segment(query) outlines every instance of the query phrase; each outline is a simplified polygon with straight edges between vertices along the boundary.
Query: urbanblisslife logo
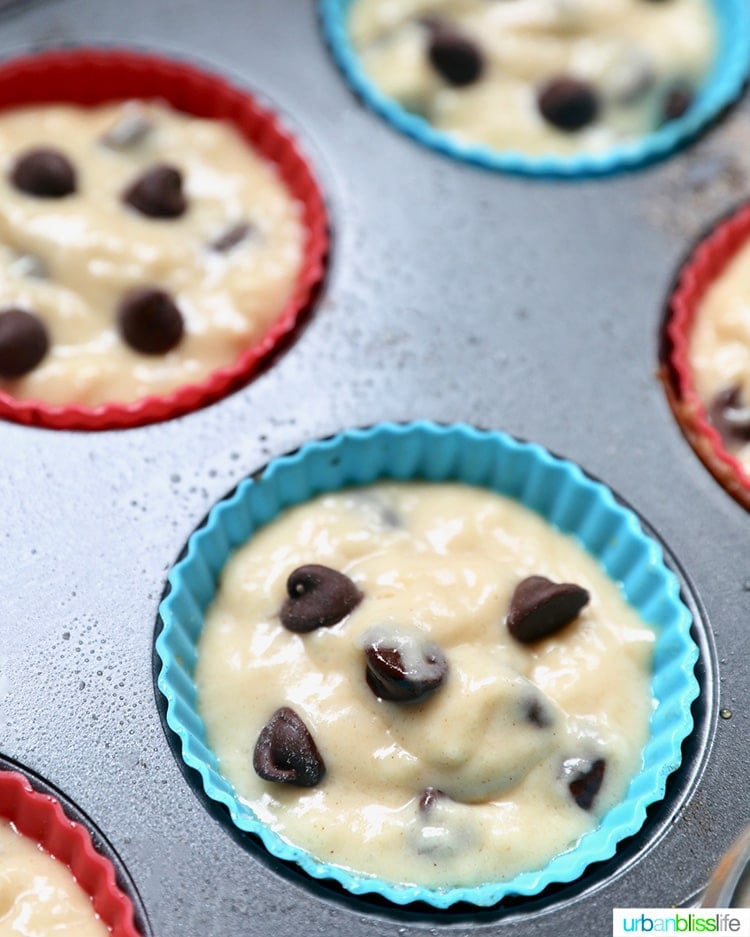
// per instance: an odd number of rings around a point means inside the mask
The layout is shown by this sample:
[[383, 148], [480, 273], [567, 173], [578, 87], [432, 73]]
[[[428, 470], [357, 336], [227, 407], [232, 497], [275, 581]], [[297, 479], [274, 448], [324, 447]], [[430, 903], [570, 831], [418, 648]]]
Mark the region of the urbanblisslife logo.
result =
[[750, 909], [614, 909], [613, 914], [613, 937], [632, 937], [632, 935], [643, 935], [678, 934], [684, 937], [704, 937], [708, 934], [723, 935], [727, 937], [750, 937]]

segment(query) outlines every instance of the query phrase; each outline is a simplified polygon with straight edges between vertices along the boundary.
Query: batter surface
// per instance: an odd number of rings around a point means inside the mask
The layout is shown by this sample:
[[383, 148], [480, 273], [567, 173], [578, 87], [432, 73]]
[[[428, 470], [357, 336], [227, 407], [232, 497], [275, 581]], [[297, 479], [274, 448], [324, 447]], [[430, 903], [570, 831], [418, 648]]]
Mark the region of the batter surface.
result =
[[95, 913], [90, 899], [75, 881], [69, 869], [41, 850], [37, 844], [18, 834], [6, 820], [0, 822], [0, 937], [107, 937], [110, 932]]
[[739, 460], [746, 472], [750, 475], [750, 243], [742, 248], [707, 291], [698, 309], [690, 338], [689, 359], [697, 392], [706, 406], [710, 418], [722, 436], [727, 447]]
[[[542, 866], [570, 847], [624, 796], [631, 778], [639, 771], [651, 713], [650, 666], [654, 636], [588, 554], [517, 503], [481, 489], [454, 484], [389, 483], [327, 495], [286, 512], [251, 538], [227, 563], [200, 640], [196, 670], [199, 710], [223, 773], [263, 822], [322, 860], [399, 882], [451, 887], [500, 881]], [[537, 638], [535, 628], [546, 627], [564, 605], [570, 621], [553, 634]], [[315, 589], [309, 563], [328, 570]]]
[[[184, 115], [159, 104], [130, 102], [91, 109], [55, 106], [6, 111], [0, 117], [0, 388], [18, 398], [42, 400], [53, 404], [127, 402], [204, 380], [211, 372], [231, 364], [266, 332], [290, 299], [302, 261], [304, 233], [299, 206], [286, 191], [272, 166], [255, 155], [231, 124]], [[63, 163], [40, 165], [38, 149], [52, 147]], [[8, 310], [16, 311], [15, 317], [1, 319]], [[32, 313], [34, 323], [16, 313]]]
[[642, 136], [686, 112], [709, 70], [716, 52], [717, 30], [709, 0], [493, 0], [354, 0], [349, 21], [352, 40], [366, 72], [383, 92], [436, 126], [466, 141], [484, 143], [493, 148], [535, 154], [599, 151]]

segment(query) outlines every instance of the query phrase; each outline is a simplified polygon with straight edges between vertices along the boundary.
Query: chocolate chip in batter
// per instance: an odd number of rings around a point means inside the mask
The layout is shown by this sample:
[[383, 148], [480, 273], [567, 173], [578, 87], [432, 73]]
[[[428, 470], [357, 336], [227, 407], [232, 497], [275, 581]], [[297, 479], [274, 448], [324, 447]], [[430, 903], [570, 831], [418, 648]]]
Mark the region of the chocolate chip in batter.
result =
[[118, 309], [118, 328], [125, 342], [133, 349], [144, 354], [153, 355], [165, 354], [179, 344], [184, 332], [183, 317], [173, 299], [166, 291], [148, 285], [131, 289], [121, 300]]
[[29, 150], [19, 156], [12, 168], [10, 178], [15, 187], [26, 194], [39, 198], [62, 198], [75, 192], [77, 184], [75, 167], [64, 154], [57, 149], [40, 147]]
[[122, 197], [124, 202], [145, 216], [152, 218], [173, 219], [181, 216], [186, 211], [187, 203], [183, 190], [183, 178], [179, 168], [166, 164], [159, 164], [148, 169], [127, 188]]
[[586, 82], [569, 76], [558, 76], [550, 81], [539, 90], [537, 99], [539, 111], [547, 122], [566, 132], [575, 132], [594, 122], [598, 115], [600, 108], [599, 98], [594, 88]]
[[125, 107], [114, 125], [106, 131], [100, 139], [100, 143], [110, 149], [120, 151], [131, 150], [141, 145], [152, 132], [154, 128], [153, 122], [145, 115], [140, 107], [131, 105]]
[[254, 234], [255, 230], [254, 226], [248, 222], [237, 222], [229, 227], [210, 243], [211, 250], [221, 253], [227, 253]]
[[326, 769], [324, 761], [307, 726], [295, 711], [288, 707], [281, 707], [274, 714], [259, 734], [254, 750], [253, 763], [254, 770], [264, 780], [304, 787], [314, 787], [323, 779]]
[[606, 769], [606, 762], [602, 757], [591, 762], [580, 759], [570, 759], [563, 764], [563, 773], [568, 779], [568, 787], [577, 805], [584, 810], [590, 810], [601, 787]]
[[282, 624], [289, 630], [300, 633], [306, 633], [321, 627], [329, 627], [338, 623], [354, 610], [364, 597], [347, 575], [323, 565], [311, 564], [294, 569], [287, 581], [288, 599], [284, 602], [280, 614]]
[[484, 59], [481, 51], [474, 41], [449, 28], [443, 28], [433, 28], [427, 51], [429, 60], [432, 66], [447, 83], [456, 87], [463, 87], [474, 83], [480, 78], [484, 68]]
[[711, 422], [727, 444], [739, 444], [750, 441], [750, 405], [744, 405], [742, 388], [739, 384], [721, 390], [711, 403], [708, 413]]
[[8, 308], [0, 312], [0, 378], [18, 378], [33, 370], [45, 356], [49, 347], [49, 340], [46, 327], [38, 316], [28, 311], [17, 308]]
[[674, 86], [669, 90], [664, 101], [663, 112], [663, 122], [668, 122], [679, 118], [686, 114], [692, 105], [694, 98], [694, 89], [683, 83]]
[[589, 601], [590, 597], [588, 591], [577, 585], [570, 583], [555, 583], [543, 576], [531, 576], [521, 581], [517, 586], [512, 596], [506, 622], [508, 629], [515, 639], [523, 643], [531, 643], [554, 634], [574, 620]]
[[394, 702], [410, 702], [421, 700], [434, 691], [444, 682], [449, 670], [448, 661], [440, 648], [429, 642], [421, 643], [413, 636], [395, 635], [392, 640], [380, 638], [365, 648], [366, 662], [366, 680], [373, 693], [381, 699]]

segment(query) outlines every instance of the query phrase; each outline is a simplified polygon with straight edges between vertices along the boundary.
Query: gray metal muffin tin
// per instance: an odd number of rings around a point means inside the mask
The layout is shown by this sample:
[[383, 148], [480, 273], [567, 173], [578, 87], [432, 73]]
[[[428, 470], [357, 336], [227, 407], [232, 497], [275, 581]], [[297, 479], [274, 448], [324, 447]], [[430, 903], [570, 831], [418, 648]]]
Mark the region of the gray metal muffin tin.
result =
[[[694, 900], [722, 852], [750, 818], [748, 748], [750, 521], [701, 465], [676, 426], [656, 376], [659, 325], [670, 284], [684, 254], [713, 219], [750, 193], [750, 107], [741, 103], [692, 148], [653, 168], [609, 179], [575, 183], [533, 181], [493, 174], [433, 154], [395, 132], [355, 100], [334, 66], [321, 37], [313, 0], [25, 0], [0, 11], [0, 55], [6, 56], [53, 43], [130, 44], [189, 58], [261, 93], [296, 132], [327, 194], [333, 235], [329, 274], [314, 312], [291, 346], [249, 386], [208, 408], [171, 422], [128, 431], [96, 433], [57, 432], [0, 423], [3, 528], [0, 573], [3, 619], [0, 653], [0, 750], [61, 788], [101, 828], [129, 872], [145, 909], [144, 932], [155, 937], [289, 937], [532, 934], [548, 937], [610, 934], [612, 907], [680, 905]], [[422, 417], [496, 427], [547, 446], [605, 481], [641, 514], [668, 546], [697, 619], [702, 696], [695, 708], [697, 727], [664, 803], [651, 810], [643, 832], [577, 883], [489, 911], [459, 908], [443, 913], [352, 898], [266, 856], [260, 847], [234, 832], [222, 811], [208, 808], [172, 752], [154, 692], [152, 650], [157, 609], [167, 571], [211, 505], [269, 458], [346, 427]]]

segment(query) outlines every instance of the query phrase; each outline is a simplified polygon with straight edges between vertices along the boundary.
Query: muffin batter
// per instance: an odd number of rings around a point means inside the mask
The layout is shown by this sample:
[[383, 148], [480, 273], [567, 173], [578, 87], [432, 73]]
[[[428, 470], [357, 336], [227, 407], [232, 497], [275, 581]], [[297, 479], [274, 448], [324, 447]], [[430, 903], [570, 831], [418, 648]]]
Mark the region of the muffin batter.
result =
[[259, 531], [227, 562], [214, 602], [207, 611], [196, 664], [197, 705], [222, 771], [259, 819], [319, 859], [394, 881], [436, 887], [466, 886], [509, 879], [521, 871], [541, 868], [554, 856], [572, 847], [624, 794], [639, 769], [651, 714], [650, 667], [654, 636], [588, 554], [520, 504], [486, 490], [455, 484], [384, 483], [324, 496], [290, 510]]
[[106, 937], [110, 932], [96, 914], [89, 898], [76, 882], [67, 868], [44, 852], [32, 841], [18, 834], [8, 822], [3, 820], [0, 824], [0, 937]]
[[499, 150], [538, 154], [600, 151], [644, 135], [686, 112], [709, 70], [716, 52], [717, 28], [707, 0], [515, 0], [353, 0], [349, 22], [352, 42], [368, 75], [382, 92], [439, 128], [465, 141], [482, 143]]
[[90, 109], [54, 105], [8, 111], [0, 115], [0, 388], [17, 398], [42, 400], [51, 404], [128, 402], [204, 380], [211, 372], [231, 364], [263, 336], [291, 298], [302, 261], [304, 234], [299, 205], [289, 195], [270, 164], [257, 157], [231, 124], [184, 115], [157, 103], [128, 102]]
[[746, 473], [750, 476], [750, 243], [741, 249], [707, 291], [698, 309], [690, 337], [689, 358], [696, 389], [707, 410], [709, 417], [721, 435], [728, 450], [738, 458]]

